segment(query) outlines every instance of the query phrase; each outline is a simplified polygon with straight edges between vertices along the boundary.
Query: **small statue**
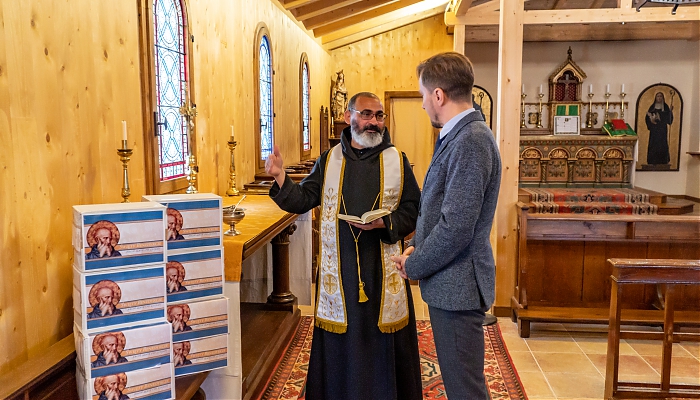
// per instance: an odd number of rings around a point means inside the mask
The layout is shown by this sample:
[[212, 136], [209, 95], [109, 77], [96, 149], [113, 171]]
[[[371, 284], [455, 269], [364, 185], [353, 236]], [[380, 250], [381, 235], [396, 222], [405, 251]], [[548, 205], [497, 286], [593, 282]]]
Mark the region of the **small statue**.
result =
[[333, 121], [344, 121], [344, 113], [347, 107], [348, 101], [348, 94], [345, 86], [343, 69], [336, 73], [337, 77], [335, 83], [332, 89], [331, 98], [331, 109]]

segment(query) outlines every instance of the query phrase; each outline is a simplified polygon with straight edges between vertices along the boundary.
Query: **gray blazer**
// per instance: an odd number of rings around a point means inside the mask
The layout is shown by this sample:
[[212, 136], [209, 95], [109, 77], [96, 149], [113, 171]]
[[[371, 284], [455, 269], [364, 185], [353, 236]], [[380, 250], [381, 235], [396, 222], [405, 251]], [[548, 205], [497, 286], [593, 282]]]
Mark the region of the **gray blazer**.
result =
[[445, 137], [441, 146], [434, 155], [424, 181], [417, 227], [411, 245], [416, 247], [404, 266], [409, 279], [420, 279], [421, 296], [430, 306], [452, 311], [480, 309], [491, 306], [495, 298], [495, 264], [490, 243], [490, 233], [498, 197], [501, 175], [501, 162], [494, 135], [484, 122], [481, 113], [471, 112], [461, 120]]

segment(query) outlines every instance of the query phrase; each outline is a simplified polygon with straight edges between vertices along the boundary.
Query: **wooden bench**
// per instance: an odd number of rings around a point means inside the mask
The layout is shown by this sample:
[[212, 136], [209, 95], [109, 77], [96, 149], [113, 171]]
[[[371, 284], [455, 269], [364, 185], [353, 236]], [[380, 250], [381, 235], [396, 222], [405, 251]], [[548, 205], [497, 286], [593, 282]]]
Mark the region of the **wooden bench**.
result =
[[[673, 341], [682, 340], [700, 342], [700, 333], [682, 333], [674, 332], [676, 294], [681, 285], [700, 285], [700, 260], [623, 259], [609, 259], [608, 263], [612, 266], [612, 289], [610, 303], [607, 360], [606, 364], [605, 399], [625, 399], [653, 398], [660, 399], [673, 397], [692, 398], [700, 398], [700, 385], [682, 385], [670, 383]], [[645, 332], [621, 331], [622, 309], [621, 297], [624, 286], [632, 284], [649, 284], [665, 284], [663, 320], [663, 332]], [[661, 379], [659, 384], [635, 382], [618, 382], [618, 376], [620, 339], [638, 339], [642, 340], [662, 339], [662, 360]]]
[[[50, 347], [39, 356], [31, 358], [12, 371], [0, 377], [0, 399], [13, 400], [63, 400], [78, 399], [76, 379], [76, 356], [74, 338], [73, 333]], [[205, 400], [205, 395], [200, 387], [210, 372], [205, 372], [176, 378], [176, 400]]]

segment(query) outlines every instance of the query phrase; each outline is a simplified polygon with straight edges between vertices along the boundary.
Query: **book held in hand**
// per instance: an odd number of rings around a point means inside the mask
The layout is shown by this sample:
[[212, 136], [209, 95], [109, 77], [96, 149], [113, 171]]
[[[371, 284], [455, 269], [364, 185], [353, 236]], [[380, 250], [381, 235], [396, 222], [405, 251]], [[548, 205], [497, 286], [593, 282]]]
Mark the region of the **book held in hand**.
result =
[[373, 210], [366, 212], [361, 216], [359, 217], [351, 215], [342, 214], [338, 214], [338, 218], [342, 220], [359, 223], [360, 224], [366, 224], [391, 213], [391, 211], [383, 209], [376, 209], [378, 210]]

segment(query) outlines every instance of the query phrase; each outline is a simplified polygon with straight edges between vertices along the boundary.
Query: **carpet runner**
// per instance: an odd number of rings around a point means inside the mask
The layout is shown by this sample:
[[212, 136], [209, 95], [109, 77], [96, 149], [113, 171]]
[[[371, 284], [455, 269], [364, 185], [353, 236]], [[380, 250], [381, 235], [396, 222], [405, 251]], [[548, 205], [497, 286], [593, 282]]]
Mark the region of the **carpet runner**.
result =
[[[276, 367], [264, 393], [261, 399], [268, 400], [286, 400], [303, 399], [313, 334], [313, 317], [305, 316], [301, 321], [296, 333], [284, 355]], [[502, 338], [498, 324], [484, 327], [485, 353], [484, 372], [492, 400], [504, 400], [527, 399]], [[423, 392], [423, 399], [431, 399], [447, 400], [437, 360], [430, 321], [417, 321], [418, 339], [422, 370]]]
[[658, 206], [649, 202], [649, 195], [632, 189], [621, 188], [609, 189], [581, 188], [577, 189], [569, 188], [521, 188], [521, 190], [529, 195], [533, 213], [557, 214], [562, 213], [589, 214], [615, 214], [638, 215], [655, 215], [658, 211]]

